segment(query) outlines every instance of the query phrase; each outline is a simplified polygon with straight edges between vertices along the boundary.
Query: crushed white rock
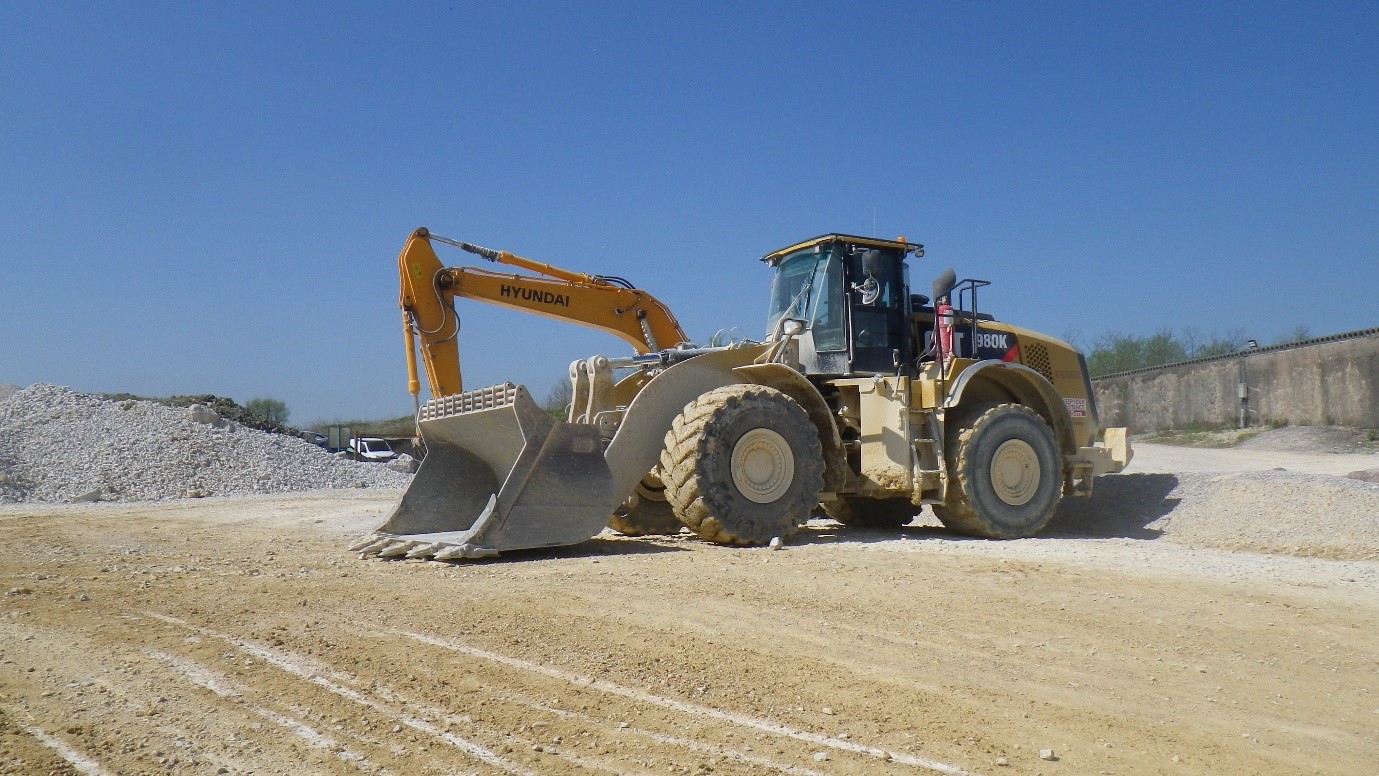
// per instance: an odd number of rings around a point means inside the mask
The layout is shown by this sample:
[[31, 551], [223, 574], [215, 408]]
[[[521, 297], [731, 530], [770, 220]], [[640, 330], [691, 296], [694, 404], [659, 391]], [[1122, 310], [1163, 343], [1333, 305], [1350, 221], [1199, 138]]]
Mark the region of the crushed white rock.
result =
[[138, 501], [359, 487], [400, 488], [410, 483], [410, 475], [373, 464], [338, 459], [316, 446], [293, 437], [256, 430], [219, 418], [210, 422], [207, 413], [174, 408], [147, 401], [113, 401], [41, 383], [19, 391], [0, 403], [0, 502], [63, 502], [79, 500]]
[[1151, 539], [1161, 535], [1179, 544], [1268, 553], [1368, 561], [1379, 560], [1379, 485], [1338, 476], [1282, 471], [1251, 472], [1183, 472], [1176, 474], [1124, 474], [1099, 477], [1090, 499], [1064, 499], [1043, 537], [1115, 537]]

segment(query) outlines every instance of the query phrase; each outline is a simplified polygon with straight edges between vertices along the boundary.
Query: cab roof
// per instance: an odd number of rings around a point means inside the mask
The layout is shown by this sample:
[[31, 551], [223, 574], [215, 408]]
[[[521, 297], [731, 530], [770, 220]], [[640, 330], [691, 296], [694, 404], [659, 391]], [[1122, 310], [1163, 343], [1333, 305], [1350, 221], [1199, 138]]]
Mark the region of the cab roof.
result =
[[899, 250], [907, 254], [912, 252], [919, 256], [923, 256], [923, 245], [906, 242], [903, 238], [892, 240], [835, 233], [829, 233], [812, 238], [766, 254], [761, 260], [769, 264], [774, 264], [790, 253], [813, 246], [839, 242], [893, 250]]

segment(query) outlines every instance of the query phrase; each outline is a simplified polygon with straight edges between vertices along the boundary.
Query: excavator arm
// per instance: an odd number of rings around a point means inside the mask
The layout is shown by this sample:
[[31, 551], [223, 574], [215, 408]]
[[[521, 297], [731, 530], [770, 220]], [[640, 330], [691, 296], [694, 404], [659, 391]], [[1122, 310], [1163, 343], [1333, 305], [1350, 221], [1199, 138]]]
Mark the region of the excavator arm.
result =
[[[468, 298], [607, 331], [629, 343], [640, 355], [689, 341], [667, 306], [621, 279], [575, 273], [508, 253], [434, 235], [422, 227], [409, 237], [399, 257], [400, 294], [410, 391], [416, 401], [420, 388], [415, 357], [418, 339], [432, 397], [454, 395], [463, 391], [457, 339], [459, 324], [453, 305], [455, 297]], [[449, 244], [493, 262], [538, 274], [504, 273], [470, 267], [445, 267], [432, 248], [432, 241]]]

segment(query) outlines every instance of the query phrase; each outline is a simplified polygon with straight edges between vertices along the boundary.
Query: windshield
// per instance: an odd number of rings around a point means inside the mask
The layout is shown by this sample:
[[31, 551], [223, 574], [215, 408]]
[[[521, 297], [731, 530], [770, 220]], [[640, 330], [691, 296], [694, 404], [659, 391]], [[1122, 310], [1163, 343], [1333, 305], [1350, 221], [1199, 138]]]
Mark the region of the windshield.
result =
[[782, 318], [788, 317], [807, 320], [816, 267], [828, 254], [812, 247], [786, 256], [777, 266], [771, 289], [771, 300], [767, 323], [767, 337], [774, 333]]
[[843, 292], [843, 266], [838, 251], [832, 248], [821, 250], [811, 247], [786, 256], [777, 267], [777, 272], [772, 285], [771, 306], [766, 334], [768, 338], [774, 334], [782, 318], [803, 319], [813, 334], [814, 348], [819, 352], [846, 350], [846, 314], [843, 309], [847, 299]]

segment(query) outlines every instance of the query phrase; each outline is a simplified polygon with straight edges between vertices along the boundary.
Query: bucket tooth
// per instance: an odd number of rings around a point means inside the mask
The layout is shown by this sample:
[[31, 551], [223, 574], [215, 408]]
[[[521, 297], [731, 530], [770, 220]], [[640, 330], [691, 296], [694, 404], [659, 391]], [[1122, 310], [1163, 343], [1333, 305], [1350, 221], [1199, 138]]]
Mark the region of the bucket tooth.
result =
[[439, 561], [454, 560], [464, 558], [463, 546], [450, 546], [438, 551], [434, 554], [433, 559]]
[[390, 538], [376, 538], [375, 540], [365, 545], [357, 551], [361, 552], [361, 556], [366, 557], [377, 554], [382, 549], [391, 544], [394, 540]]
[[453, 545], [436, 553], [433, 559], [442, 561], [447, 560], [472, 559], [498, 556], [499, 552], [495, 548], [478, 546], [471, 544]]
[[455, 560], [462, 559], [466, 557], [464, 545], [451, 545], [435, 553], [434, 559], [440, 561]]
[[376, 543], [380, 537], [376, 534], [370, 534], [349, 546], [348, 551], [353, 552], [360, 552], [370, 545]]
[[379, 551], [379, 557], [384, 558], [400, 557], [404, 555], [420, 543], [413, 541], [398, 541]]
[[408, 559], [425, 558], [433, 556], [440, 550], [444, 548], [444, 544], [439, 542], [420, 545], [408, 551], [405, 556]]

